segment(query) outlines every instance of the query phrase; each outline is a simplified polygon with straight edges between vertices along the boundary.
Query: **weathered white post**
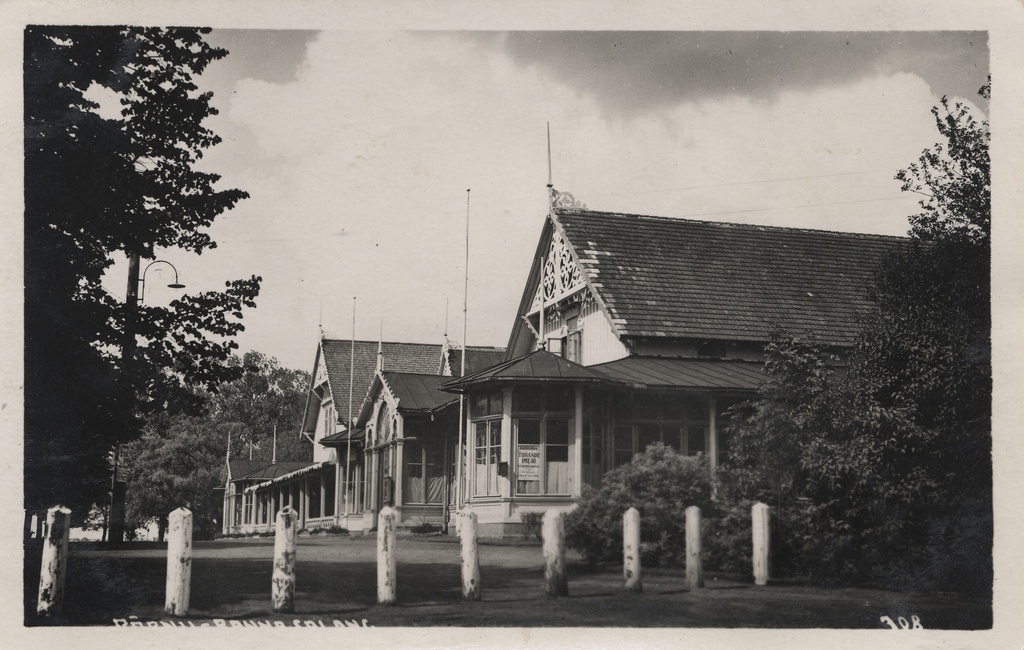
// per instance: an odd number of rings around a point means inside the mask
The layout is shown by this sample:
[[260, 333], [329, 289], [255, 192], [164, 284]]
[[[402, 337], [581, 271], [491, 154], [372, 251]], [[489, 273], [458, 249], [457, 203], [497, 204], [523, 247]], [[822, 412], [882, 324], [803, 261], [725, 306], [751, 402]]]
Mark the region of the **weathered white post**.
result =
[[770, 509], [766, 504], [758, 502], [752, 506], [753, 570], [755, 585], [766, 586], [769, 579], [770, 565]]
[[37, 613], [46, 616], [56, 615], [60, 613], [63, 605], [64, 590], [66, 578], [71, 509], [63, 506], [54, 506], [47, 511], [43, 539], [44, 537], [38, 597]]
[[168, 545], [165, 599], [165, 614], [181, 617], [188, 615], [190, 595], [193, 515], [188, 509], [178, 508], [168, 515]]
[[296, 544], [297, 522], [298, 516], [295, 510], [290, 506], [286, 506], [278, 512], [276, 523], [272, 585], [272, 593], [273, 611], [280, 613], [290, 613], [294, 611]]
[[640, 514], [636, 508], [631, 507], [623, 515], [623, 569], [625, 589], [630, 592], [642, 592], [642, 571], [640, 551]]
[[564, 514], [553, 510], [547, 510], [543, 516], [542, 525], [543, 551], [545, 562], [545, 578], [546, 592], [549, 596], [556, 597], [568, 596], [568, 585], [565, 562], [564, 521]]
[[686, 559], [686, 581], [689, 589], [696, 589], [704, 586], [702, 560], [701, 527], [701, 509], [696, 506], [690, 506], [685, 511]]
[[379, 604], [386, 605], [395, 605], [397, 598], [396, 569], [397, 569], [395, 552], [396, 538], [396, 524], [397, 514], [393, 507], [388, 506], [383, 508], [378, 516], [377, 549], [377, 599]]
[[461, 545], [462, 564], [461, 568], [462, 588], [463, 597], [467, 600], [481, 600], [481, 593], [480, 574], [478, 550], [478, 519], [476, 513], [464, 509], [458, 514], [459, 524], [459, 533]]

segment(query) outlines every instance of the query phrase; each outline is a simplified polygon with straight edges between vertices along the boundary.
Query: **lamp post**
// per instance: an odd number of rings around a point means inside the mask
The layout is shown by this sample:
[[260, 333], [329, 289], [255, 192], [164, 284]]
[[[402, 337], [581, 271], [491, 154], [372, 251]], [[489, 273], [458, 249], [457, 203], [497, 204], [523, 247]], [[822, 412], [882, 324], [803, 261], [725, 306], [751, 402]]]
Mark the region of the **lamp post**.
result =
[[[155, 260], [150, 262], [140, 274], [141, 259], [139, 254], [129, 254], [128, 281], [126, 295], [126, 316], [122, 354], [123, 379], [131, 386], [131, 369], [136, 351], [135, 326], [138, 305], [144, 302], [145, 275], [153, 265], [160, 263], [170, 266], [175, 274], [174, 282], [166, 285], [170, 288], [180, 289], [186, 286], [179, 282], [178, 273], [175, 267], [165, 260]], [[110, 543], [123, 541], [126, 487], [126, 482], [117, 480], [121, 454], [121, 442], [118, 437], [114, 446], [110, 505], [104, 535]], [[130, 392], [134, 397], [134, 389]]]

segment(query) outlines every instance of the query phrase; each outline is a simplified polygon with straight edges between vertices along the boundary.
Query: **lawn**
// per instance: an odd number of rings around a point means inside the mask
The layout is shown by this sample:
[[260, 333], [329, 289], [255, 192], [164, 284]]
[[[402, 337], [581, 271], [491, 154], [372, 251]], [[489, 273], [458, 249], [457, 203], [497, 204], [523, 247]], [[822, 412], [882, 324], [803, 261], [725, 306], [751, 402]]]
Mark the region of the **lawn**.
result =
[[[398, 606], [376, 606], [375, 538], [369, 537], [298, 537], [295, 614], [274, 615], [270, 598], [273, 546], [272, 539], [243, 539], [196, 542], [193, 556], [190, 624], [252, 625], [265, 622], [289, 625], [327, 625], [364, 620], [371, 626], [609, 627], [840, 628], [889, 629], [880, 616], [918, 618], [925, 629], [988, 629], [993, 624], [990, 600], [950, 593], [915, 594], [874, 589], [829, 589], [786, 583], [757, 587], [743, 577], [706, 574], [706, 588], [689, 591], [681, 571], [647, 570], [642, 594], [627, 594], [622, 588], [621, 567], [588, 570], [574, 553], [569, 553], [569, 598], [553, 599], [544, 594], [542, 556], [539, 544], [500, 545], [483, 541], [480, 547], [482, 601], [461, 601], [459, 544], [453, 539], [400, 537], [398, 541]], [[127, 544], [116, 550], [93, 543], [71, 543], [63, 619], [44, 621], [34, 615], [39, 566], [39, 548], [26, 548], [25, 579], [25, 625], [113, 625], [115, 620], [135, 622], [170, 621], [163, 613], [167, 546], [153, 543]]]

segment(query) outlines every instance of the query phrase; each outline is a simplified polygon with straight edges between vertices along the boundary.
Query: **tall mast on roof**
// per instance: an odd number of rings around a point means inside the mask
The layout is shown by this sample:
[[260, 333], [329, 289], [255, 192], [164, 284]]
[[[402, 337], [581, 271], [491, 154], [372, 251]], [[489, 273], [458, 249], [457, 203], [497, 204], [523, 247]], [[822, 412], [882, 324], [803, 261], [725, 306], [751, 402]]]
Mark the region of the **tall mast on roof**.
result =
[[352, 318], [352, 334], [350, 342], [350, 370], [348, 404], [348, 412], [346, 424], [346, 462], [345, 485], [345, 511], [346, 517], [349, 515], [351, 499], [350, 486], [355, 487], [350, 480], [351, 462], [351, 441], [353, 433], [352, 412], [352, 401], [354, 378], [354, 356], [355, 334], [355, 315], [356, 297], [353, 297]]
[[[463, 324], [463, 336], [461, 358], [460, 377], [465, 377], [465, 369], [467, 338], [468, 286], [469, 243], [470, 189], [467, 189], [465, 244], [464, 289]], [[460, 511], [462, 506], [463, 458], [463, 451], [465, 420], [465, 413], [464, 394], [460, 392], [459, 405], [459, 426], [456, 469], [457, 469], [456, 489], [457, 493], [456, 504], [456, 512]]]

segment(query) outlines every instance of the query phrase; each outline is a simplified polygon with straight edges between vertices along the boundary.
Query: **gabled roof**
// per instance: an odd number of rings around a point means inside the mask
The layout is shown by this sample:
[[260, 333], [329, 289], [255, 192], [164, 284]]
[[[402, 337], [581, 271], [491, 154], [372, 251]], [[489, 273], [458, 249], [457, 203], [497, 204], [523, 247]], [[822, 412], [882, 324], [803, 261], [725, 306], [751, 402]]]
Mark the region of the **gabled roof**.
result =
[[[473, 373], [504, 361], [506, 354], [505, 348], [484, 346], [467, 346], [465, 350], [465, 358], [466, 376]], [[445, 362], [453, 377], [458, 377], [462, 375], [462, 349], [454, 347], [445, 348]]]
[[824, 344], [851, 345], [859, 329], [858, 319], [869, 307], [866, 297], [868, 284], [884, 255], [906, 239], [898, 237], [725, 223], [580, 210], [552, 210], [555, 223], [575, 251], [581, 270], [606, 307], [621, 336], [767, 341], [773, 323], [792, 331], [813, 331]]
[[445, 384], [441, 389], [450, 392], [462, 392], [472, 386], [488, 383], [497, 383], [516, 380], [520, 381], [527, 380], [549, 383], [614, 383], [608, 377], [589, 368], [543, 350], [538, 350], [527, 355], [510, 360]]
[[457, 400], [453, 396], [441, 391], [440, 387], [452, 379], [444, 376], [393, 372], [384, 372], [383, 376], [391, 392], [398, 400], [398, 411], [431, 412]]
[[[378, 341], [355, 341], [353, 358], [353, 341], [323, 338], [320, 343], [317, 359], [322, 359], [327, 371], [328, 381], [339, 421], [347, 427], [350, 368], [353, 379], [352, 390], [352, 407], [353, 419], [357, 415], [368, 388], [376, 373]], [[384, 369], [404, 372], [435, 373], [441, 346], [434, 344], [383, 342], [382, 347]], [[315, 426], [315, 412], [311, 420], [309, 411], [318, 409], [320, 404], [308, 399], [307, 404], [306, 425], [307, 433], [310, 425]]]

